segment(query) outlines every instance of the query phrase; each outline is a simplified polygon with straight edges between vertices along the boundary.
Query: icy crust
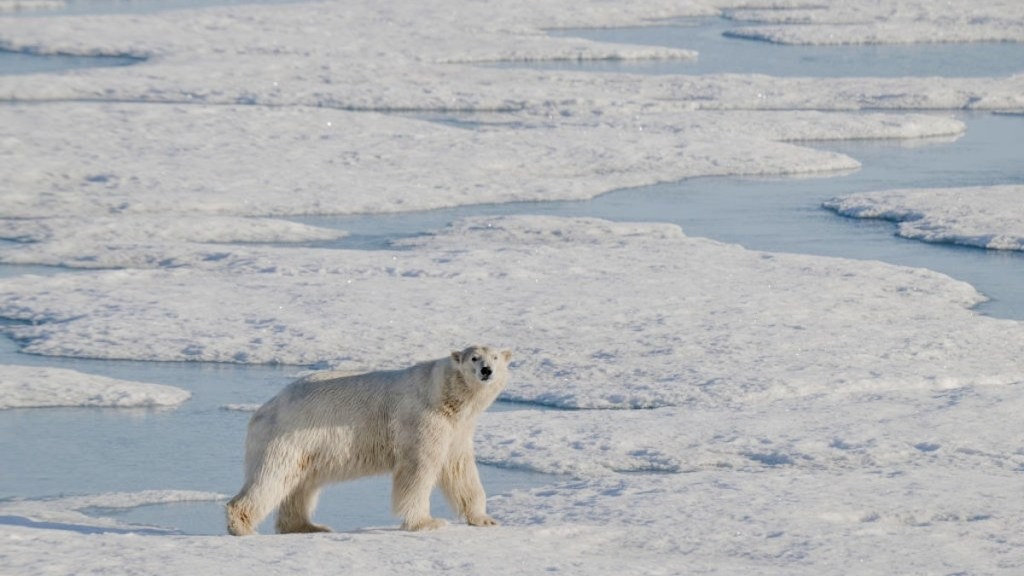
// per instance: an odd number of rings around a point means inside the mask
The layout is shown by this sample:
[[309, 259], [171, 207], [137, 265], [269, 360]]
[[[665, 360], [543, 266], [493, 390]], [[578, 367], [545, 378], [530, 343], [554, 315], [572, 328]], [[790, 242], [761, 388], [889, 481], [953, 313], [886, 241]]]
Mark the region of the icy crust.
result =
[[24, 500], [10, 499], [0, 502], [0, 524], [76, 532], [87, 534], [110, 533], [152, 533], [169, 532], [165, 529], [124, 524], [111, 517], [87, 514], [90, 509], [126, 509], [151, 505], [191, 502], [205, 502], [226, 500], [227, 496], [215, 493], [183, 490], [148, 490], [140, 492], [122, 492], [77, 496], [69, 496], [36, 500]]
[[[67, 236], [69, 241], [111, 241], [105, 228], [114, 216], [143, 214], [276, 215], [395, 212], [491, 202], [583, 199], [616, 189], [699, 176], [735, 174], [787, 174], [855, 169], [860, 164], [846, 156], [772, 140], [856, 137], [914, 137], [960, 133], [964, 124], [950, 119], [922, 116], [858, 118], [849, 114], [823, 121], [820, 114], [779, 114], [702, 118], [692, 114], [677, 115], [659, 127], [657, 110], [636, 118], [620, 115], [539, 126], [539, 118], [522, 115], [523, 124], [474, 131], [413, 118], [308, 108], [277, 109], [238, 107], [53, 104], [45, 106], [0, 106], [0, 185], [5, 191], [3, 217], [104, 217], [102, 221], [66, 220], [47, 225], [48, 231], [20, 232], [13, 227], [45, 226], [38, 223], [4, 223], [0, 235], [32, 239]], [[256, 220], [234, 222], [196, 219], [192, 222], [146, 225], [154, 220], [125, 220], [125, 243], [182, 237], [208, 241], [280, 241], [316, 239], [329, 233]], [[85, 226], [85, 230], [60, 233], [59, 229]], [[67, 117], [76, 118], [74, 130], [68, 130]], [[744, 131], [753, 125], [762, 129], [754, 134]], [[84, 138], [82, 134], [103, 134], [104, 138]]]
[[[305, 243], [337, 240], [347, 235], [344, 231], [319, 228], [277, 219], [164, 213], [156, 214], [18, 219], [0, 219], [0, 237], [18, 242], [0, 249], [0, 262], [11, 264], [38, 264], [79, 268], [129, 268], [174, 267], [222, 258], [224, 253], [220, 246], [226, 243]], [[60, 207], [53, 206], [55, 212], [70, 211], [76, 203], [69, 194], [67, 203]], [[79, 213], [89, 213], [89, 205], [81, 205]]]
[[[673, 103], [651, 102], [638, 109], [604, 108], [589, 108], [583, 103], [577, 112], [563, 112], [555, 121], [550, 110], [528, 109], [512, 112], [466, 112], [454, 117], [479, 130], [498, 130], [509, 128], [549, 129], [556, 124], [561, 127], [583, 130], [598, 126], [633, 131], [670, 133], [683, 140], [709, 140], [719, 133], [730, 133], [731, 138], [743, 133], [753, 134], [773, 142], [807, 143], [870, 139], [875, 140], [941, 138], [959, 137], [966, 129], [963, 122], [948, 115], [912, 113], [824, 112], [805, 110], [726, 111], [704, 110], [690, 110]], [[423, 117], [443, 119], [452, 117], [439, 113]], [[723, 149], [721, 155], [727, 158], [729, 150]]]
[[[0, 20], [0, 47], [44, 53], [131, 55], [149, 60], [137, 66], [0, 78], [0, 99], [126, 101], [225, 104], [302, 105], [364, 110], [547, 110], [561, 113], [598, 103], [603, 107], [625, 107], [638, 111], [652, 103], [671, 101], [699, 109], [957, 109], [1024, 110], [1024, 75], [995, 79], [918, 78], [912, 79], [784, 79], [759, 76], [652, 77], [611, 74], [492, 69], [478, 64], [495, 61], [690, 58], [692, 52], [652, 47], [624, 46], [548, 36], [543, 29], [566, 26], [622, 26], [647, 24], [666, 18], [717, 14], [719, 7], [735, 7], [732, 2], [632, 2], [620, 7], [596, 0], [568, 5], [543, 1], [511, 4], [494, 0], [476, 3], [423, 2], [396, 12], [393, 7], [366, 0], [359, 2], [249, 6], [132, 16], [25, 18]], [[900, 3], [908, 9], [894, 11], [864, 2], [854, 3], [858, 14], [838, 17], [837, 34], [850, 27], [848, 42], [865, 40], [863, 35], [887, 33], [886, 41], [906, 41], [904, 37], [965, 39], [1017, 37], [1021, 7], [1007, 2], [984, 2], [986, 18], [977, 18], [978, 3], [961, 0], [941, 10], [919, 0]], [[799, 33], [813, 35], [825, 25], [816, 24]], [[345, 30], [345, 42], [336, 41], [340, 30]]]
[[[1015, 479], [1015, 473], [980, 474], [963, 470], [904, 470], [896, 468], [844, 473], [784, 469], [755, 474], [719, 473], [621, 475], [493, 498], [492, 509], [514, 524], [527, 523], [578, 530], [585, 543], [596, 536], [608, 538], [601, 547], [642, 565], [685, 566], [678, 574], [871, 574], [891, 572], [895, 563], [906, 573], [955, 573], [959, 570], [989, 574], [1012, 574], [1022, 561], [1021, 514], [1024, 508], [1005, 487]], [[578, 561], [600, 563], [600, 549]], [[575, 538], [564, 538], [572, 554]]]
[[707, 472], [758, 473], [773, 470], [824, 472], [831, 474], [927, 468], [938, 465], [950, 469], [1009, 475], [1024, 468], [1021, 437], [992, 422], [1011, 421], [1024, 404], [1024, 377], [1003, 386], [983, 381], [947, 388], [878, 387], [870, 391], [843, 388], [813, 396], [725, 406], [677, 407], [609, 412], [589, 410], [551, 411], [521, 410], [486, 414], [477, 437], [477, 456], [482, 462], [580, 478], [617, 477], [623, 473], [685, 474]]
[[[78, 264], [77, 251], [99, 258], [95, 266], [144, 261], [124, 250], [170, 242], [300, 242], [336, 238], [343, 234], [275, 220], [231, 217], [336, 213], [393, 212], [492, 202], [586, 199], [619, 188], [711, 175], [778, 175], [850, 170], [860, 166], [850, 157], [787, 143], [795, 141], [956, 136], [965, 130], [962, 122], [947, 117], [913, 114], [824, 114], [816, 112], [693, 113], [656, 105], [641, 113], [612, 109], [562, 117], [556, 125], [544, 114], [531, 113], [471, 115], [481, 128], [472, 131], [422, 119], [307, 108], [281, 109], [246, 107], [99, 105], [0, 106], [0, 183], [5, 191], [0, 237], [34, 242], [0, 255], [5, 261]], [[106, 247], [106, 255], [96, 255], [95, 243]], [[68, 131], [67, 117], [75, 117], [75, 129]], [[104, 138], [83, 138], [82, 133], [103, 134]]]
[[530, 574], [565, 571], [602, 575], [678, 573], [695, 574], [739, 573], [765, 576], [780, 573], [811, 576], [857, 573], [890, 573], [895, 563], [909, 573], [952, 573], [1013, 574], [1021, 562], [1024, 508], [1007, 486], [1016, 480], [1014, 473], [977, 473], [960, 470], [889, 469], [835, 473], [777, 468], [758, 473], [710, 473], [617, 476], [574, 481], [547, 488], [490, 497], [488, 509], [504, 523], [491, 531], [456, 525], [437, 532], [410, 534], [387, 528], [372, 528], [352, 533], [241, 538], [198, 536], [140, 536], [153, 533], [137, 527], [132, 534], [120, 534], [116, 528], [97, 529], [66, 522], [40, 526], [0, 512], [0, 533], [5, 538], [3, 565], [22, 574], [82, 573], [119, 574], [213, 573], [231, 576], [265, 572], [268, 565], [287, 573], [331, 574], [345, 572], [364, 574]]
[[260, 406], [260, 404], [248, 403], [246, 404], [227, 404], [220, 406], [220, 409], [224, 411], [251, 412], [255, 412]]
[[1001, 250], [1024, 250], [1024, 185], [955, 188], [890, 190], [855, 194], [826, 202], [824, 206], [846, 216], [861, 218], [877, 218], [899, 223], [898, 235], [928, 242], [955, 244]]
[[[662, 0], [642, 0], [625, 7], [592, 0], [576, 7], [552, 5], [542, 0], [525, 1], [513, 7], [493, 0], [482, 2], [423, 2], [399, 8], [366, 0], [357, 0], [340, 7], [329, 2], [273, 3], [180, 10], [153, 15], [51, 16], [43, 19], [21, 19], [24, 25], [5, 21], [0, 28], [4, 48], [45, 53], [131, 54], [179, 63], [188, 57], [209, 56], [218, 51], [230, 58], [258, 55], [281, 61], [300, 56], [315, 61], [348, 61], [363, 71], [390, 61], [392, 68], [451, 62], [694, 58], [694, 51], [653, 46], [619, 45], [574, 38], [556, 38], [544, 33], [544, 27], [604, 25], [626, 25], [679, 15], [711, 15], [714, 9], [696, 2], [681, 6]], [[337, 42], [339, 31], [344, 31], [346, 42]]]
[[683, 235], [676, 226], [540, 217], [471, 218], [390, 251], [296, 250], [273, 247], [225, 247], [222, 257], [175, 269], [110, 271], [8, 279], [0, 283], [0, 315], [31, 321], [6, 328], [31, 353], [139, 360], [194, 360], [254, 363], [327, 364], [348, 370], [394, 367], [441, 356], [467, 342], [485, 341], [515, 349], [514, 378], [505, 398], [569, 408], [645, 408], [676, 405], [714, 405], [846, 391], [868, 391], [905, 388], [938, 390], [975, 383], [1004, 384], [1020, 381], [1018, 354], [1024, 342], [1024, 328], [1019, 323], [978, 316], [968, 309], [984, 299], [970, 286], [933, 272], [876, 263], [757, 252]]
[[897, 5], [872, 2], [834, 2], [805, 6], [798, 5], [784, 10], [750, 7], [726, 10], [726, 15], [740, 24], [751, 22], [761, 24], [730, 30], [729, 35], [786, 44], [812, 44], [816, 45], [993, 42], [1024, 42], [1024, 6], [1012, 0], [989, 0], [982, 2], [967, 0], [952, 0], [939, 3], [928, 0], [902, 0]]
[[944, 31], [933, 22], [922, 26], [899, 22], [863, 24], [759, 26], [735, 28], [725, 32], [728, 36], [744, 39], [764, 41], [781, 44], [798, 45], [905, 44], [921, 43], [1024, 42], [1024, 26], [1017, 15], [1017, 20], [1000, 19], [999, 25], [976, 27], [967, 23]]
[[188, 391], [170, 386], [128, 381], [88, 374], [66, 369], [11, 365], [3, 365], [0, 370], [0, 409], [51, 407], [140, 407], [175, 406], [187, 400], [191, 395]]
[[1021, 435], [1007, 426], [1024, 407], [1024, 387], [1020, 381], [1010, 386], [966, 386], [944, 390], [888, 389], [868, 393], [839, 390], [815, 396], [724, 407], [674, 407], [643, 411], [508, 412], [485, 414], [478, 433], [477, 454], [485, 462], [575, 476], [580, 480], [563, 485], [493, 497], [490, 507], [511, 523], [593, 526], [626, 530], [617, 547], [637, 555], [640, 550], [680, 556], [698, 565], [716, 556], [739, 573], [748, 561], [763, 572], [848, 574], [850, 561], [868, 573], [887, 572], [898, 557], [902, 572], [955, 573], [962, 565], [980, 573], [1011, 574], [1024, 558], [1024, 541], [1020, 538], [1024, 508], [1012, 488], [1024, 465]]
[[[267, 218], [257, 218], [171, 214], [158, 214], [77, 217], [73, 216], [25, 219], [6, 218], [0, 220], [0, 238], [22, 242], [62, 246], [71, 251], [72, 246], [92, 243], [121, 244], [125, 246], [153, 243], [295, 243], [334, 240], [344, 237], [345, 232], [309, 226], [294, 222]], [[97, 182], [105, 182], [114, 175], [93, 178]], [[62, 206], [49, 204], [59, 212]]]

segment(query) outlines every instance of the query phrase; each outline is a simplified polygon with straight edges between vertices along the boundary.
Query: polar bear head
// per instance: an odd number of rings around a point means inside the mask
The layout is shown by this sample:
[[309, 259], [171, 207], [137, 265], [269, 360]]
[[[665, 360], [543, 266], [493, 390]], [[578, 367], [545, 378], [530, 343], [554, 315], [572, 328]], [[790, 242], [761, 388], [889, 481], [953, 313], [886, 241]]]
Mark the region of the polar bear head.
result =
[[465, 378], [467, 382], [476, 383], [484, 386], [497, 385], [504, 385], [507, 379], [508, 367], [512, 354], [510, 350], [500, 351], [484, 346], [472, 346], [460, 351], [453, 351], [451, 355], [454, 366]]

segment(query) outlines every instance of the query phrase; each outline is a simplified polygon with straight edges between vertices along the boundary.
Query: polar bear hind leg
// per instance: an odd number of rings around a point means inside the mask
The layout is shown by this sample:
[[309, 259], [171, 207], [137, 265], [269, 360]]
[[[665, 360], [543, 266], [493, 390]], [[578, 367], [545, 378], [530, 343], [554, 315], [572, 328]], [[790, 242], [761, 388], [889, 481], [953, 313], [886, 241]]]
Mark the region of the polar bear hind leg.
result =
[[304, 479], [301, 463], [294, 458], [282, 457], [274, 453], [281, 451], [267, 450], [262, 460], [248, 477], [241, 491], [227, 503], [227, 518], [228, 532], [233, 535], [250, 535], [256, 533], [256, 528], [264, 518], [301, 484]]

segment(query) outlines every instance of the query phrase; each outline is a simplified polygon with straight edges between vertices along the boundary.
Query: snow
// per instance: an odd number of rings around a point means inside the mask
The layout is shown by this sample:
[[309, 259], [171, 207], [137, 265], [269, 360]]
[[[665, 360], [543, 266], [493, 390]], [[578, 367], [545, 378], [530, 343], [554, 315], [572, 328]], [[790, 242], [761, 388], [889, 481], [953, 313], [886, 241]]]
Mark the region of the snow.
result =
[[[189, 267], [14, 278], [0, 283], [0, 315], [27, 321], [7, 328], [30, 353], [118, 359], [303, 364], [327, 363], [346, 370], [402, 366], [411, 353], [416, 360], [438, 357], [469, 342], [483, 341], [517, 349], [516, 378], [507, 398], [573, 408], [634, 408], [812, 395], [847, 389], [860, 391], [898, 387], [945, 389], [973, 382], [1010, 383], [1021, 381], [1016, 356], [1024, 337], [1020, 324], [979, 316], [969, 308], [985, 299], [969, 285], [926, 270], [797, 255], [760, 253], [684, 235], [677, 226], [541, 217], [466, 218], [433, 235], [405, 241], [394, 250], [369, 251], [224, 245], [221, 256]], [[159, 256], [179, 261], [190, 259], [173, 252]]]
[[[531, 110], [555, 114], [581, 114], [618, 108], [640, 112], [653, 102], [676, 109], [780, 110], [947, 109], [1021, 110], [1024, 106], [1024, 74], [1001, 78], [777, 78], [749, 75], [714, 75], [698, 77], [653, 77], [611, 74], [495, 69], [480, 64], [494, 61], [692, 58], [690, 51], [641, 46], [614, 45], [546, 35], [545, 28], [640, 25], [672, 17], [716, 15], [720, 7], [735, 8], [735, 1], [681, 2], [658, 0], [618, 4], [592, 1], [582, 5], [536, 1], [513, 4], [492, 0], [477, 3], [421, 2], [400, 9], [367, 0], [338, 8], [325, 2], [173, 12], [153, 17], [126, 15], [0, 19], [0, 48], [48, 53], [137, 56], [149, 60], [138, 66], [84, 70], [58, 75], [0, 77], [0, 99], [40, 101], [85, 100], [327, 107], [351, 110], [408, 111], [437, 110]], [[838, 19], [826, 33], [851, 35], [849, 41], [871, 41], [864, 33], [889, 27], [894, 30], [878, 41], [905, 41], [896, 34], [904, 30], [941, 39], [1019, 37], [1019, 27], [1008, 30], [1007, 22], [1021, 22], [1021, 8], [1017, 3], [989, 1], [983, 14], [975, 3], [962, 0], [939, 8], [924, 0], [904, 0], [905, 13], [856, 1], [854, 16], [836, 7], [821, 11]]]
[[[699, 176], [825, 174], [857, 169], [857, 160], [805, 144], [840, 139], [957, 137], [965, 126], [942, 111], [966, 109], [1024, 112], [1024, 78], [781, 78], [735, 75], [664, 77], [500, 69], [483, 65], [498, 60], [691, 58], [689, 51], [549, 37], [547, 27], [640, 25], [668, 17], [716, 15], [764, 21], [748, 34], [789, 43], [1021, 41], [1024, 5], [1007, 0], [797, 3], [698, 1], [472, 3], [440, 0], [393, 6], [370, 1], [249, 6], [135, 15], [0, 18], [0, 47], [42, 53], [136, 55], [147, 61], [133, 66], [0, 78], [0, 226], [2, 262], [56, 264], [81, 269], [0, 279], [0, 316], [24, 321], [1, 326], [28, 353], [96, 358], [305, 364], [355, 370], [404, 366], [477, 341], [514, 349], [513, 379], [504, 398], [524, 402], [518, 410], [484, 414], [477, 439], [477, 455], [485, 463], [557, 474], [549, 487], [490, 495], [489, 509], [504, 525], [494, 530], [455, 526], [431, 534], [408, 534], [387, 526], [340, 534], [232, 538], [172, 534], [89, 515], [90, 510], [192, 502], [220, 503], [223, 493], [167, 490], [0, 501], [0, 572], [15, 574], [490, 573], [687, 574], [1019, 573], [1024, 564], [1024, 511], [1019, 491], [1024, 445], [1017, 418], [1024, 406], [1024, 324], [975, 314], [982, 293], [940, 273], [879, 263], [759, 252], [695, 237], [672, 225], [539, 216], [470, 218], [377, 252], [326, 248], [345, 233], [283, 220], [302, 214], [386, 213], [484, 203], [586, 199], [611, 190]], [[945, 238], [1012, 235], [1013, 187], [883, 193], [842, 198], [920, 217], [907, 225], [948, 228]], [[180, 404], [189, 392], [59, 370], [3, 366], [4, 405]], [[465, 111], [471, 130], [433, 120], [449, 111]], [[228, 419], [255, 406], [227, 401], [213, 415]]]
[[770, 25], [745, 26], [728, 32], [735, 36], [788, 44], [813, 44], [818, 45], [853, 44], [953, 43], [976, 42], [1024, 42], [1024, 7], [1012, 0], [996, 0], [979, 3], [968, 0], [953, 0], [937, 3], [926, 0], [901, 1], [895, 9], [879, 3], [837, 2], [811, 7], [795, 7], [791, 10], [775, 10], [762, 8], [729, 10], [727, 16], [741, 22], [757, 22]]
[[[158, 214], [20, 219], [0, 219], [0, 236], [18, 241], [13, 250], [0, 250], [0, 261], [12, 264], [43, 264], [81, 268], [172, 267], [221, 257], [222, 251], [218, 246], [227, 243], [302, 243], [335, 240], [346, 236], [343, 231], [324, 229], [276, 219], [197, 215], [186, 218], [165, 213]], [[171, 245], [193, 247], [188, 253], [176, 251], [174, 255], [168, 255], [163, 247]]]
[[924, 454], [915, 465], [842, 472], [771, 468], [756, 472], [626, 475], [568, 482], [556, 487], [491, 498], [491, 506], [506, 525], [486, 530], [457, 525], [428, 534], [407, 534], [391, 528], [372, 528], [345, 534], [254, 537], [250, 538], [175, 536], [87, 532], [12, 526], [4, 527], [8, 568], [18, 573], [33, 573], [39, 566], [33, 560], [46, 555], [46, 569], [58, 573], [193, 573], [213, 570], [225, 574], [314, 572], [401, 573], [525, 574], [540, 571], [606, 574], [736, 573], [755, 574], [887, 573], [895, 566], [908, 573], [1012, 574], [1022, 561], [1020, 501], [1004, 488], [1019, 474], [985, 468], [985, 474], [928, 465]]
[[[728, 406], [692, 406], [608, 412], [591, 410], [535, 412], [527, 410], [487, 414], [478, 439], [478, 458], [488, 463], [588, 478], [620, 478], [623, 473], [695, 474], [727, 470], [755, 474], [784, 470], [832, 474], [873, 471], [880, 474], [899, 469], [926, 470], [930, 465], [964, 471], [979, 468], [1010, 476], [1024, 467], [1019, 434], [1006, 435], [990, 421], [998, 417], [1011, 418], [1024, 400], [1019, 387], [971, 385], [946, 389], [919, 389], [894, 386], [884, 390], [861, 391], [843, 388], [827, 394], [738, 403]], [[972, 417], [984, 413], [986, 418]]]
[[[300, 107], [285, 108], [62, 103], [58, 104], [0, 107], [0, 152], [5, 159], [0, 181], [6, 191], [0, 236], [24, 241], [0, 248], [0, 261], [87, 267], [154, 267], [219, 258], [227, 242], [311, 242], [337, 238], [344, 234], [261, 217], [325, 213], [392, 212], [447, 207], [470, 203], [585, 199], [616, 189], [701, 176], [739, 174], [774, 175], [849, 171], [860, 165], [845, 155], [805, 147], [804, 142], [819, 140], [878, 138], [909, 139], [960, 135], [965, 125], [954, 118], [915, 114], [825, 114], [817, 112], [690, 113], [672, 116], [657, 108], [636, 113], [608, 111], [598, 117], [564, 118], [559, 124], [531, 113], [476, 116], [484, 127], [473, 131], [416, 118]], [[84, 140], [81, 134], [103, 133], [105, 138]], [[67, 130], [66, 117], [76, 118], [76, 130]], [[187, 254], [179, 247], [184, 239], [192, 244]]]
[[1012, 571], [1024, 558], [1016, 480], [1024, 463], [1020, 432], [992, 422], [1012, 422], [1024, 403], [1017, 353], [1024, 344], [1024, 326], [971, 313], [981, 295], [964, 283], [925, 270], [818, 257], [762, 253], [688, 236], [675, 226], [539, 217], [464, 219], [433, 235], [404, 241], [393, 250], [370, 252], [253, 245], [225, 245], [226, 257], [172, 269], [99, 271], [4, 280], [0, 312], [36, 322], [9, 327], [34, 352], [139, 358], [309, 362], [327, 360], [349, 369], [392, 366], [444, 354], [449, 345], [480, 339], [515, 349], [510, 398], [579, 409], [571, 411], [518, 410], [484, 415], [476, 447], [481, 462], [568, 475], [550, 487], [491, 496], [490, 509], [505, 525], [492, 531], [455, 525], [434, 534], [409, 535], [388, 526], [326, 536], [232, 538], [171, 535], [69, 515], [79, 504], [33, 500], [31, 509], [0, 514], [9, 570], [32, 574], [56, 559], [76, 569], [118, 572], [217, 571], [232, 575], [272, 561], [283, 569], [383, 571], [532, 573], [549, 568], [610, 572], [710, 572], [819, 574], [853, 562], [867, 573], [898, 563], [913, 572]]
[[343, 232], [307, 226], [293, 222], [266, 218], [259, 219], [224, 216], [192, 216], [188, 218], [167, 219], [152, 215], [97, 216], [87, 217], [52, 217], [33, 219], [5, 219], [0, 222], [0, 237], [22, 242], [37, 243], [45, 242], [64, 246], [64, 250], [74, 250], [73, 246], [85, 243], [119, 243], [124, 246], [151, 243], [286, 243], [334, 240], [345, 236]]
[[899, 222], [898, 235], [927, 242], [948, 243], [999, 250], [1024, 250], [1024, 186], [1005, 185], [961, 188], [888, 190], [855, 194], [827, 202], [824, 206], [844, 215], [859, 218], [876, 218]]
[[[147, 532], [138, 526], [123, 524], [109, 517], [90, 515], [86, 511], [94, 509], [127, 509], [143, 506], [172, 503], [218, 501], [226, 500], [226, 496], [216, 493], [181, 490], [149, 490], [135, 493], [109, 493], [79, 496], [67, 496], [38, 500], [28, 500], [8, 499], [0, 503], [0, 524], [90, 533], [130, 533]], [[160, 529], [153, 527], [151, 531], [159, 533]]]
[[187, 400], [191, 396], [188, 391], [165, 385], [128, 381], [88, 374], [66, 369], [9, 365], [2, 365], [0, 369], [0, 409], [54, 407], [142, 407], [175, 406]]
[[[299, 107], [283, 109], [255, 107], [100, 105], [78, 103], [37, 106], [0, 106], [0, 151], [4, 156], [5, 217], [121, 215], [125, 214], [282, 215], [410, 211], [482, 202], [583, 199], [615, 189], [705, 175], [734, 174], [780, 174], [848, 170], [860, 166], [853, 158], [775, 141], [800, 136], [821, 139], [834, 134], [912, 138], [962, 133], [963, 124], [955, 120], [916, 115], [903, 118], [874, 117], [857, 129], [859, 119], [851, 115], [816, 126], [821, 114], [791, 115], [795, 128], [767, 128], [781, 118], [775, 113], [768, 119], [683, 117], [671, 119], [669, 126], [625, 126], [621, 117], [612, 124], [594, 120], [537, 128], [530, 126], [474, 131], [411, 118]], [[761, 134], [744, 136], [741, 129], [752, 124], [766, 127]], [[101, 133], [105, 138], [82, 141], [82, 134]], [[76, 130], [67, 130], [67, 117], [75, 118]], [[100, 227], [81, 219], [95, 236]]]

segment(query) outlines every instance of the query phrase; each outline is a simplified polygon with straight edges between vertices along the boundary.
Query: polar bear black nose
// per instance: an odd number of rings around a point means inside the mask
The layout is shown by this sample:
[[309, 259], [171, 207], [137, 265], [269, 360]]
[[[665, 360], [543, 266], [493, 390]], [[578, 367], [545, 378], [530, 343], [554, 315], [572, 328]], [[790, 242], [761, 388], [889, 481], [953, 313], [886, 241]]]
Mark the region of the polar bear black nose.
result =
[[489, 379], [492, 373], [492, 369], [488, 366], [485, 366], [481, 367], [481, 378], [485, 381]]

